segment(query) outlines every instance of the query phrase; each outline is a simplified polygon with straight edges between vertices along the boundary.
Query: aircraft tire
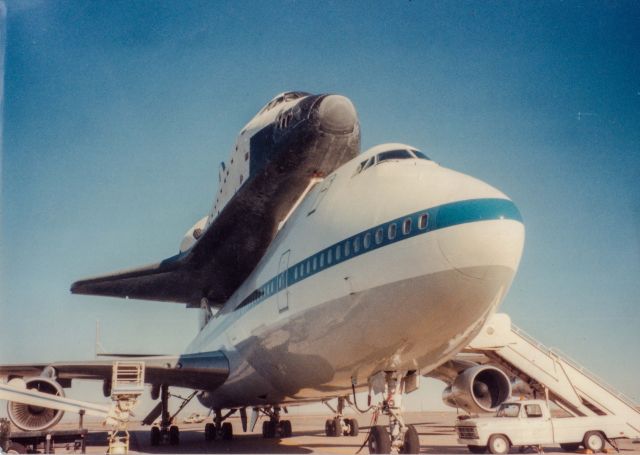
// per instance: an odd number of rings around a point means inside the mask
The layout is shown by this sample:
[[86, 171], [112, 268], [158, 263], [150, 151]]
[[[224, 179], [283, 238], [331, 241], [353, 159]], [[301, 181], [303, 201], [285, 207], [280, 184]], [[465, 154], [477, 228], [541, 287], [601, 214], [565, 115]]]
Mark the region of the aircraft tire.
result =
[[150, 445], [153, 446], [158, 446], [160, 443], [160, 429], [155, 426], [151, 428], [150, 433]]
[[413, 425], [408, 425], [404, 436], [403, 445], [400, 453], [407, 454], [419, 454], [420, 450], [420, 445], [418, 433]]
[[332, 435], [332, 430], [333, 420], [331, 419], [327, 419], [325, 422], [325, 434], [328, 438], [329, 437]]
[[179, 429], [176, 425], [172, 425], [169, 430], [169, 444], [172, 445], [178, 445], [179, 443]]
[[359, 424], [357, 420], [358, 419], [353, 418], [348, 420], [349, 429], [349, 433], [348, 435], [353, 437], [358, 436], [359, 432]]
[[371, 428], [368, 440], [369, 454], [387, 454], [391, 452], [391, 440], [387, 431], [385, 427], [380, 425], [376, 425]]
[[204, 432], [206, 442], [207, 441], [214, 441], [216, 438], [216, 429], [214, 424], [212, 423], [209, 423], [205, 424]]
[[281, 423], [282, 431], [282, 435], [284, 438], [288, 438], [292, 436], [292, 425], [290, 420], [283, 420]]
[[332, 428], [332, 435], [330, 436], [337, 437], [342, 436], [343, 431], [342, 428], [341, 418], [337, 417], [333, 419]]
[[221, 431], [221, 435], [223, 440], [232, 440], [233, 438], [233, 428], [231, 423], [230, 422], [226, 422], [222, 424]]
[[263, 424], [262, 434], [263, 432], [263, 438], [268, 439], [276, 438], [275, 437], [278, 424], [278, 422], [274, 420], [270, 420], [268, 421], [264, 421]]

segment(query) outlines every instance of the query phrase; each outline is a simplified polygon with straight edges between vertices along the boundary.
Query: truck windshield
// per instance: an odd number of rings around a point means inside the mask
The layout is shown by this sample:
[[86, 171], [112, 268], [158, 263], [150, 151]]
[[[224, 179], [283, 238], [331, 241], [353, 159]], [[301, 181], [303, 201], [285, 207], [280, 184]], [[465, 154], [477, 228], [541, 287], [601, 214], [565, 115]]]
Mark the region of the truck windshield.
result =
[[497, 413], [497, 417], [518, 417], [520, 410], [520, 404], [512, 403], [506, 403], [502, 404]]

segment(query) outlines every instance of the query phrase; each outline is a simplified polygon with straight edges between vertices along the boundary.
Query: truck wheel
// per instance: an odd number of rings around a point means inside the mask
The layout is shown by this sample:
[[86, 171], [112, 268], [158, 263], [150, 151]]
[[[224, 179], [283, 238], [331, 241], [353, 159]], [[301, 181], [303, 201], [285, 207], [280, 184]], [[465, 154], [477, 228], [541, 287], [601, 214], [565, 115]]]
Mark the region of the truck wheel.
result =
[[503, 435], [492, 435], [489, 439], [487, 447], [488, 451], [492, 454], [505, 454], [509, 452], [511, 444], [507, 438]]
[[7, 449], [6, 453], [9, 454], [25, 454], [28, 452], [27, 451], [26, 447], [19, 443], [15, 442], [10, 442], [7, 447]]
[[470, 452], [474, 454], [485, 454], [487, 450], [487, 447], [485, 446], [469, 445], [467, 447]]
[[571, 452], [576, 452], [580, 447], [580, 443], [561, 443], [560, 446], [564, 451]]
[[368, 440], [369, 454], [386, 454], [390, 453], [391, 449], [391, 441], [389, 435], [386, 430], [384, 426], [379, 425], [371, 427], [369, 436]]
[[605, 446], [605, 441], [601, 433], [597, 431], [592, 431], [586, 433], [583, 440], [583, 446], [587, 449], [592, 451], [595, 453], [599, 452], [603, 450]]

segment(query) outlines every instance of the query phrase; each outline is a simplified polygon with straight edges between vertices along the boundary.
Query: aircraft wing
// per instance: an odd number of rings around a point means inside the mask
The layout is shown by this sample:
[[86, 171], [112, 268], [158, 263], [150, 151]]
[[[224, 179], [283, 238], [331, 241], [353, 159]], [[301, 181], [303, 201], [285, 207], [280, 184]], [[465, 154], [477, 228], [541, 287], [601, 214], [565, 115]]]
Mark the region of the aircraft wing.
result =
[[166, 384], [170, 386], [182, 387], [200, 390], [212, 390], [220, 386], [227, 378], [229, 374], [229, 365], [226, 357], [220, 350], [211, 352], [173, 356], [123, 357], [118, 359], [44, 363], [4, 365], [0, 365], [0, 377], [28, 377], [39, 376], [45, 368], [52, 367], [61, 381], [66, 381], [74, 379], [110, 380], [112, 376], [112, 368], [115, 360], [140, 361], [145, 362], [145, 382], [151, 384]]

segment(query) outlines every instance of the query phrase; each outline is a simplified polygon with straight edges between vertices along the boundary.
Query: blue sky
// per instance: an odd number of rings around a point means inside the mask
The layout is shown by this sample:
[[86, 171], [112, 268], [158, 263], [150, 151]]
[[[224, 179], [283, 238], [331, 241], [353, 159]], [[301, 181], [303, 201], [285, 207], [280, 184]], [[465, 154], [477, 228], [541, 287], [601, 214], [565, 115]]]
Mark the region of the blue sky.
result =
[[[0, 359], [2, 363], [92, 358], [95, 319], [101, 319], [104, 346], [111, 351], [179, 353], [197, 330], [197, 314], [179, 305], [69, 295], [69, 285], [78, 278], [151, 262], [175, 254], [183, 233], [209, 209], [217, 187], [217, 164], [226, 158], [238, 131], [273, 95], [286, 90], [341, 93], [351, 98], [359, 113], [364, 149], [382, 142], [404, 142], [417, 146], [442, 165], [479, 177], [504, 191], [516, 202], [525, 219], [527, 238], [520, 271], [502, 307], [517, 324], [546, 344], [559, 348], [640, 402], [638, 351], [640, 344], [640, 44], [640, 5], [636, 2], [227, 2], [89, 2], [25, 0], [7, 2], [5, 54], [2, 174], [2, 269]], [[437, 403], [441, 388], [430, 383], [429, 392]]]

